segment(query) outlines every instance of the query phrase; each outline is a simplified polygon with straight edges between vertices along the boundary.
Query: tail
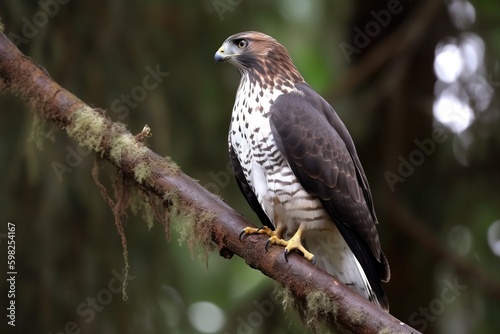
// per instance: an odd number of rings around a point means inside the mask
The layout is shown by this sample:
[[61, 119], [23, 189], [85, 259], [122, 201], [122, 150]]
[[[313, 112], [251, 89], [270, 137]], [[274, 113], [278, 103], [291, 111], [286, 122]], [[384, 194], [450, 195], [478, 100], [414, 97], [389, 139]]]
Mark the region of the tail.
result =
[[316, 266], [338, 279], [350, 288], [363, 297], [379, 306], [383, 309], [389, 311], [389, 305], [388, 300], [382, 287], [381, 281], [387, 282], [389, 278], [388, 264], [385, 256], [381, 253], [382, 268], [384, 268], [382, 278], [376, 277], [370, 280], [357, 259], [339, 232], [336, 228], [328, 233], [317, 231], [309, 231], [308, 235], [304, 235], [304, 246], [315, 256]]

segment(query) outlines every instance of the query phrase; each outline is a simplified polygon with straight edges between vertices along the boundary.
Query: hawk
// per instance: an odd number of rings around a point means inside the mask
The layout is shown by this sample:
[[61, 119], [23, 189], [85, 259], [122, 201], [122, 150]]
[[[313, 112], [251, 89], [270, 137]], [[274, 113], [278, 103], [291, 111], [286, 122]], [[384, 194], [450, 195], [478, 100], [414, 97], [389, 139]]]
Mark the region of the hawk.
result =
[[228, 138], [230, 160], [240, 189], [264, 226], [260, 228], [246, 227], [240, 235], [249, 234], [265, 234], [269, 236], [266, 248], [271, 244], [285, 246], [285, 259], [291, 251], [296, 250], [302, 253], [305, 258], [341, 281], [363, 297], [388, 310], [388, 301], [380, 282], [388, 282], [390, 275], [388, 261], [382, 252], [376, 227], [378, 223], [368, 182], [349, 132], [330, 104], [307, 84], [293, 63], [285, 47], [268, 35], [258, 32], [250, 31], [236, 34], [226, 39], [215, 55], [215, 63], [227, 61], [238, 69], [241, 77], [234, 104]]

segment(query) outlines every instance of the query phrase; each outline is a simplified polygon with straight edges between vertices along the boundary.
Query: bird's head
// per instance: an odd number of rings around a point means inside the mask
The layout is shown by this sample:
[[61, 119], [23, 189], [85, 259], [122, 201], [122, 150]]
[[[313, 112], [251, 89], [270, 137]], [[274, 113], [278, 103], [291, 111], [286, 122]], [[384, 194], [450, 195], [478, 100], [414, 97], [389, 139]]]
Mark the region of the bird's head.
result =
[[240, 73], [244, 74], [248, 73], [258, 75], [267, 79], [280, 76], [281, 77], [286, 76], [296, 82], [304, 81], [294, 65], [285, 47], [273, 38], [261, 32], [249, 31], [235, 34], [227, 38], [215, 54], [215, 63], [227, 61], [238, 69]]

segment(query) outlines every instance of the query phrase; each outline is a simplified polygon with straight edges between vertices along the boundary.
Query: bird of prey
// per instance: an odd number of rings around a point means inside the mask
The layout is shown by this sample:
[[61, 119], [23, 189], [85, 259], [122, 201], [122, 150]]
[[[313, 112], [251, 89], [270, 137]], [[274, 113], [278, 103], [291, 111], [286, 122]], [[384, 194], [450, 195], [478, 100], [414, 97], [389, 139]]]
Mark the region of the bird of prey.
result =
[[241, 77], [234, 104], [228, 138], [230, 160], [240, 189], [264, 226], [260, 228], [245, 227], [240, 236], [247, 234], [265, 234], [269, 236], [268, 244], [285, 246], [285, 259], [292, 250], [300, 251], [305, 258], [341, 281], [362, 296], [388, 311], [388, 302], [381, 283], [389, 281], [390, 275], [388, 261], [382, 252], [376, 227], [377, 221], [369, 185], [348, 130], [332, 107], [306, 83], [292, 61], [285, 47], [267, 34], [250, 31], [236, 34], [227, 38], [215, 54], [215, 63], [226, 61], [236, 67]]

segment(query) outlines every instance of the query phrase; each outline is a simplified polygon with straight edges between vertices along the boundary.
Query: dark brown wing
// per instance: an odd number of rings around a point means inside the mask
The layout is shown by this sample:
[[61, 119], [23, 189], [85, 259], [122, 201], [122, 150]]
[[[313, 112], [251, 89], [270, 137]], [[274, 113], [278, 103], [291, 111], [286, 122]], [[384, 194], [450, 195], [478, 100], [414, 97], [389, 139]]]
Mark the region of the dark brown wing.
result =
[[363, 268], [371, 286], [381, 303], [387, 303], [380, 281], [388, 281], [390, 275], [387, 261], [382, 253], [376, 227], [376, 219], [371, 195], [366, 177], [358, 158], [351, 138], [345, 126], [331, 106], [306, 84], [302, 83], [296, 86], [302, 94], [296, 93], [283, 94], [275, 100], [271, 112], [271, 125], [273, 136], [281, 152], [286, 158], [290, 166], [304, 189], [319, 198]]
[[229, 152], [231, 165], [237, 181], [238, 187], [245, 197], [251, 208], [255, 211], [259, 218], [262, 223], [266, 226], [274, 230], [274, 227], [270, 220], [263, 210], [256, 196], [249, 185], [246, 179], [242, 169], [239, 161], [234, 151], [233, 147], [229, 144]]

